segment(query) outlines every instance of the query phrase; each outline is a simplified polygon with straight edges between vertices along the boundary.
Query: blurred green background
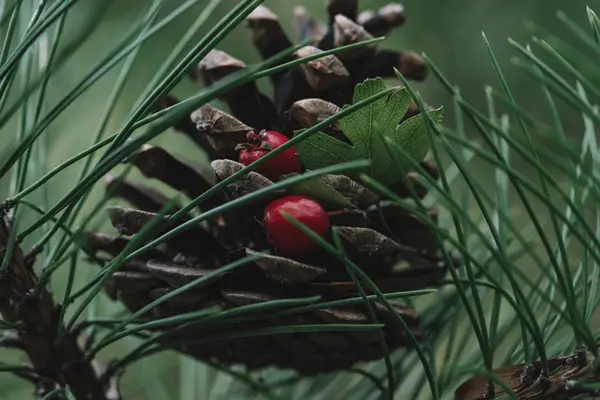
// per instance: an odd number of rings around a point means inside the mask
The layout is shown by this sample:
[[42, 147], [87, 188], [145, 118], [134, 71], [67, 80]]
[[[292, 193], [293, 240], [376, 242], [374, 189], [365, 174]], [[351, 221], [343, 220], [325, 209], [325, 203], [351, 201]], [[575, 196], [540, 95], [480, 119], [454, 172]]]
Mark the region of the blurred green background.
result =
[[[484, 86], [496, 83], [480, 34], [485, 32], [495, 51], [519, 103], [529, 111], [543, 116], [539, 87], [529, 76], [511, 65], [511, 58], [516, 54], [506, 40], [511, 37], [525, 44], [534, 25], [543, 27], [559, 37], [572, 37], [556, 16], [557, 10], [562, 10], [587, 30], [584, 0], [440, 0], [404, 2], [408, 21], [405, 26], [389, 35], [382, 48], [413, 50], [426, 53], [472, 103], [485, 108]], [[47, 111], [77, 84], [80, 79], [108, 54], [144, 14], [151, 0], [81, 0], [70, 12], [61, 52], [73, 51], [51, 80], [45, 105]], [[116, 67], [88, 91], [57, 119], [45, 136], [48, 140], [47, 163], [49, 168], [89, 146], [118, 71]], [[178, 390], [178, 380], [187, 374], [199, 374], [197, 398], [208, 398], [201, 380], [214, 380], [213, 376], [192, 362], [171, 355], [153, 358], [132, 368], [124, 378], [123, 387], [125, 398], [145, 398], [149, 399], [188, 398], [189, 392]], [[207, 1], [201, 2], [142, 47], [124, 93], [120, 100], [107, 131], [112, 132], [119, 128], [138, 96], [178, 39], [202, 10]], [[303, 5], [318, 19], [327, 20], [323, 0], [267, 0], [263, 3], [279, 15], [285, 29], [292, 35], [291, 22], [293, 5]], [[249, 63], [259, 61], [259, 54], [252, 45], [246, 28], [242, 25], [217, 47]], [[431, 75], [424, 83], [415, 85], [430, 105], [446, 105], [448, 120], [452, 123], [451, 98]], [[187, 158], [199, 162], [203, 159], [184, 137], [169, 131], [154, 141]], [[75, 166], [47, 185], [49, 204], [54, 204], [73, 184], [79, 170]], [[23, 399], [30, 397], [30, 387], [8, 375], [0, 375], [0, 398]], [[0, 131], [0, 161], [15, 147], [16, 119]], [[568, 134], [579, 136], [580, 124], [578, 115], [569, 115], [565, 121]], [[194, 93], [199, 89], [186, 79], [176, 89], [176, 94], [183, 98]], [[223, 0], [209, 22], [216, 22], [236, 1]], [[385, 0], [360, 0], [360, 10], [376, 9], [386, 4]], [[161, 15], [165, 15], [182, 1], [166, 1]], [[0, 198], [5, 198], [8, 190], [8, 179], [0, 180]], [[115, 306], [102, 298], [96, 305], [98, 312]], [[96, 189], [88, 204], [88, 209], [97, 201], [102, 190]], [[56, 292], [63, 290], [60, 274], [54, 283]], [[19, 96], [19, 86], [15, 85], [9, 104]], [[80, 271], [78, 278], [83, 280], [93, 272]], [[211, 26], [208, 22], [198, 34], [200, 38]], [[260, 86], [266, 91], [271, 90], [265, 79]], [[121, 346], [126, 347], [132, 344], [125, 341]], [[114, 352], [123, 351], [115, 345]]]

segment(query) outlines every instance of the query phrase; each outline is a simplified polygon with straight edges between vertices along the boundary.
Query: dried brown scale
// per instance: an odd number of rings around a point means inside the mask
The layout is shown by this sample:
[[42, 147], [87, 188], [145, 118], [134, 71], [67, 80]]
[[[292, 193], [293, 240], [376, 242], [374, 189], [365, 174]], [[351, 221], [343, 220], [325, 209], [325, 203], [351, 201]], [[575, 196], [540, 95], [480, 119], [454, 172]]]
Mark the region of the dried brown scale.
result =
[[[235, 198], [243, 197], [256, 191], [267, 187], [273, 185], [272, 181], [256, 172], [252, 171], [243, 177], [229, 185], [229, 189]], [[211, 164], [216, 174], [221, 181], [244, 169], [244, 165], [235, 161], [225, 159], [223, 160], [214, 160]], [[280, 191], [266, 196], [264, 198], [256, 200], [260, 204], [265, 204], [271, 200], [277, 195], [283, 193]]]
[[414, 52], [406, 51], [381, 50], [368, 59], [360, 59], [352, 63], [348, 63], [347, 66], [351, 72], [352, 78], [352, 82], [356, 84], [368, 78], [380, 77], [385, 78], [392, 78], [396, 76], [396, 69], [407, 79], [418, 81], [422, 81], [426, 79], [428, 71], [426, 64], [421, 56]]
[[331, 211], [327, 213], [329, 219], [332, 225], [341, 226], [362, 227], [366, 227], [368, 223], [367, 215], [364, 211], [360, 210], [349, 210], [345, 209], [343, 210]]
[[106, 252], [114, 257], [123, 250], [129, 241], [124, 238], [103, 233], [95, 232], [86, 232], [80, 236], [82, 237], [80, 241], [82, 248], [86, 251], [94, 254], [101, 250]]
[[[361, 26], [343, 15], [336, 15], [334, 19], [333, 30], [333, 47], [337, 48], [348, 45], [370, 40], [375, 38]], [[367, 45], [356, 49], [340, 52], [337, 56], [344, 62], [351, 62], [361, 58], [365, 59], [372, 56], [375, 52], [376, 45]]]
[[[277, 117], [275, 108], [273, 102], [266, 96], [259, 91], [255, 82], [248, 82], [233, 89], [221, 97], [226, 101], [232, 112], [239, 120], [251, 126], [261, 126], [265, 128], [271, 127], [276, 121]], [[246, 68], [245, 64], [226, 53], [219, 50], [212, 50], [198, 65], [197, 72], [190, 76], [197, 81], [198, 77], [202, 77], [205, 85], [208, 86], [232, 73]]]
[[[210, 142], [208, 137], [202, 129], [202, 126], [198, 126], [193, 120], [193, 116], [185, 116], [175, 123], [173, 127], [176, 131], [185, 135], [203, 150], [209, 158], [214, 159], [219, 157], [215, 148], [214, 144]], [[155, 112], [161, 111], [171, 107], [179, 103], [179, 99], [172, 94], [168, 94], [159, 100], [154, 108]]]
[[[381, 231], [385, 231], [386, 228], [383, 222], [388, 222], [392, 231], [396, 230], [393, 228], [412, 230], [425, 229], [426, 225], [423, 221], [418, 218], [399, 205], [385, 203], [378, 206], [369, 207], [367, 210], [369, 220], [374, 229]], [[438, 214], [437, 209], [428, 209], [426, 215], [435, 224], [437, 224]], [[382, 214], [384, 219], [380, 218]]]
[[343, 195], [356, 205], [360, 207], [368, 206], [377, 202], [379, 198], [375, 193], [346, 176], [344, 175], [337, 175], [330, 174], [321, 176], [321, 179]]
[[205, 137], [210, 146], [219, 157], [232, 158], [235, 156], [235, 146], [245, 140], [247, 133], [252, 131], [252, 128], [226, 113], [208, 104], [206, 104], [192, 113], [190, 118], [195, 127], [195, 135]]
[[199, 62], [198, 67], [199, 72], [204, 75], [204, 78], [209, 84], [233, 72], [246, 68], [246, 64], [243, 62], [231, 56], [226, 52], [218, 50], [211, 50], [208, 55]]
[[382, 6], [379, 10], [378, 14], [383, 18], [387, 20], [391, 25], [395, 27], [400, 26], [405, 22], [405, 9], [403, 5], [398, 3], [389, 3], [386, 5]]
[[[330, 55], [301, 64], [297, 68], [287, 71], [275, 89], [274, 99], [278, 115], [283, 116], [296, 101], [307, 98], [317, 97], [340, 106], [346, 103], [351, 96], [350, 86], [348, 84], [350, 76], [343, 63], [335, 55]], [[313, 46], [304, 46], [296, 51], [295, 58], [305, 58], [323, 51]]]
[[205, 191], [215, 183], [214, 176], [203, 174], [200, 170], [174, 157], [162, 148], [149, 145], [144, 145], [142, 149], [134, 158], [133, 163], [146, 177], [156, 179], [167, 182], [175, 188], [187, 194], [192, 197], [196, 197]]
[[424, 183], [423, 183], [419, 174], [415, 172], [409, 172], [405, 178], [406, 182], [401, 181], [390, 186], [390, 189], [396, 194], [401, 197], [411, 197], [412, 191], [418, 197], [422, 199], [428, 194], [428, 190]]
[[132, 271], [116, 271], [111, 277], [112, 283], [117, 287], [128, 286], [133, 292], [142, 291], [149, 291], [160, 286], [161, 282], [160, 280], [154, 278], [151, 274], [142, 272]]
[[[422, 287], [433, 286], [445, 276], [444, 269], [439, 266], [432, 266], [428, 264], [421, 266], [415, 266], [415, 271], [408, 271], [404, 273], [397, 273], [395, 278], [375, 279], [372, 281], [382, 293], [400, 292]], [[342, 281], [340, 282], [332, 282], [328, 284], [316, 283], [310, 285], [314, 290], [324, 295], [344, 297], [360, 297], [360, 292], [353, 282]], [[376, 294], [373, 290], [369, 288], [362, 288], [367, 295]], [[414, 334], [415, 328], [412, 328]]]
[[[423, 81], [427, 77], [428, 69], [424, 60], [419, 54], [409, 51], [404, 52], [399, 52], [395, 54], [392, 52], [387, 53], [391, 57], [395, 55], [398, 59], [397, 64], [397, 68], [405, 77], [419, 81]], [[372, 73], [378, 71], [369, 71]], [[387, 54], [382, 52], [379, 54]]]
[[[263, 272], [266, 278], [280, 283], [286, 285], [311, 282], [328, 272], [326, 268], [310, 265], [283, 257], [268, 255], [263, 258], [255, 262]], [[247, 255], [258, 254], [248, 248], [246, 251]]]
[[399, 247], [393, 240], [382, 234], [372, 229], [367, 228], [345, 227], [335, 227], [334, 230], [348, 245], [348, 247], [354, 251], [361, 253], [366, 253], [370, 256], [391, 254], [397, 251]]
[[[197, 304], [206, 298], [208, 294], [202, 293], [186, 293], [184, 292], [169, 299], [166, 303], [175, 307], [179, 307], [184, 308], [188, 307], [191, 308], [195, 308]], [[168, 294], [172, 293], [172, 289], [165, 287], [160, 287], [150, 291], [149, 295], [154, 301]]]
[[[427, 254], [435, 254], [438, 250], [436, 240], [426, 222], [421, 220], [407, 211], [406, 209], [400, 206], [391, 204], [386, 204], [378, 207], [372, 206], [367, 210], [373, 229], [384, 233], [395, 239], [400, 244], [415, 248], [419, 248]], [[433, 224], [437, 224], [438, 212], [434, 209], [427, 210], [427, 216]]]
[[[286, 115], [286, 122], [283, 132], [290, 137], [294, 135], [296, 131], [309, 128], [325, 120], [340, 111], [340, 107], [330, 102], [316, 98], [309, 98], [293, 103]], [[338, 121], [320, 130], [339, 140], [350, 144], [348, 139], [341, 130]]]
[[[332, 55], [328, 55], [323, 57], [300, 64], [299, 69], [312, 90], [318, 93], [326, 92], [334, 87], [344, 85], [349, 78], [349, 74], [343, 64], [337, 56]], [[296, 51], [295, 55], [297, 59], [313, 56], [323, 52], [322, 50], [312, 46], [304, 46]]]
[[[213, 170], [208, 169], [193, 165], [187, 161], [180, 160], [162, 148], [149, 145], [144, 145], [141, 151], [134, 156], [132, 162], [145, 177], [159, 180], [174, 188], [192, 198], [196, 198], [214, 185], [217, 179]], [[201, 210], [209, 209], [225, 201], [225, 194], [218, 194], [197, 207]], [[171, 203], [170, 212], [173, 213], [177, 210], [177, 204]], [[134, 185], [131, 182], [127, 185]]]
[[424, 160], [424, 161], [420, 163], [420, 165], [424, 170], [433, 180], [437, 180], [440, 178], [440, 174], [439, 169], [435, 163], [430, 160]]
[[[165, 262], [158, 260], [151, 260], [146, 263], [149, 273], [168, 284], [169, 286], [176, 287], [182, 286], [200, 278], [204, 277], [212, 272], [212, 269], [203, 268], [200, 266], [189, 267], [170, 262]], [[211, 279], [206, 281], [206, 285], [220, 279], [223, 275], [216, 275]]]
[[[108, 207], [107, 212], [112, 224], [118, 231], [122, 235], [132, 236], [136, 234], [152, 221], [159, 221], [150, 233], [149, 238], [159, 236], [178, 224], [173, 221], [167, 221], [168, 216], [148, 212], [140, 210], [117, 207]], [[173, 250], [202, 259], [212, 262], [213, 255], [220, 256], [225, 255], [225, 250], [215, 238], [206, 230], [201, 226], [196, 226], [174, 237], [168, 244]]]
[[[129, 243], [128, 239], [121, 236], [115, 236], [97, 232], [86, 232], [81, 234], [81, 245], [83, 250], [91, 254], [95, 254], [101, 251], [107, 253], [110, 257], [115, 257], [124, 250]], [[143, 260], [159, 257], [165, 257], [164, 253], [156, 249], [153, 249], [139, 258]]]
[[[367, 10], [360, 12], [357, 17], [356, 22], [364, 27], [365, 23], [376, 16], [377, 16], [377, 13], [372, 10]], [[370, 30], [369, 33], [371, 33]]]
[[108, 215], [113, 225], [121, 235], [125, 235], [130, 236], [135, 234], [144, 228], [144, 226], [151, 222], [155, 218], [160, 219], [162, 223], [166, 220], [167, 216], [163, 216], [152, 213], [120, 207], [109, 207], [107, 210]]
[[300, 41], [304, 41], [308, 39], [313, 39], [311, 45], [316, 45], [320, 39], [322, 37], [327, 33], [327, 28], [325, 24], [314, 19], [303, 6], [295, 6], [293, 10], [293, 19], [292, 23], [296, 36]]
[[152, 188], [141, 185], [134, 182], [124, 181], [110, 174], [105, 176], [106, 188], [106, 193], [114, 197], [120, 197], [128, 201], [128, 202], [141, 209], [153, 212], [158, 212], [170, 202], [168, 198]]
[[[286, 50], [293, 45], [286, 35], [280, 24], [278, 17], [265, 6], [259, 5], [255, 10], [246, 17], [247, 24], [252, 32], [252, 40], [264, 59], [272, 57]], [[283, 72], [273, 74], [269, 77], [274, 83], [283, 76]], [[282, 63], [290, 61], [294, 58], [290, 56], [281, 60]]]
[[[162, 111], [171, 107], [179, 103], [180, 102], [178, 98], [171, 94], [167, 94], [159, 99], [153, 107], [152, 110], [156, 112]], [[178, 121], [173, 125], [173, 128], [183, 133], [189, 134], [193, 140], [195, 135], [190, 133], [196, 132], [194, 126], [188, 117], [184, 117]], [[204, 143], [200, 142], [196, 142], [200, 147], [204, 147]]]
[[[306, 129], [326, 120], [340, 111], [340, 107], [334, 104], [318, 98], [310, 98], [297, 101], [293, 103], [288, 112], [290, 118], [294, 123], [294, 129]], [[335, 129], [339, 130], [339, 126], [337, 122], [331, 125]]]
[[342, 104], [346, 97], [346, 91], [333, 89], [330, 91], [318, 94], [312, 89], [302, 73], [299, 69], [294, 69], [287, 72], [284, 78], [281, 82], [275, 89], [274, 98], [277, 104], [277, 111], [279, 116], [276, 130], [284, 133], [291, 138], [293, 133], [287, 125], [289, 120], [287, 113], [292, 105], [299, 99], [318, 97], [326, 97], [327, 101], [336, 104]]
[[400, 4], [396, 3], [391, 3], [382, 7], [381, 7], [377, 13], [370, 11], [361, 12], [357, 18], [357, 22], [361, 25], [371, 34], [376, 37], [385, 36], [393, 29], [402, 26], [406, 20], [404, 7]]
[[358, 11], [358, 0], [326, 0], [326, 6], [330, 19], [330, 24], [333, 24], [336, 15], [342, 15], [352, 20], [356, 20], [357, 15]]

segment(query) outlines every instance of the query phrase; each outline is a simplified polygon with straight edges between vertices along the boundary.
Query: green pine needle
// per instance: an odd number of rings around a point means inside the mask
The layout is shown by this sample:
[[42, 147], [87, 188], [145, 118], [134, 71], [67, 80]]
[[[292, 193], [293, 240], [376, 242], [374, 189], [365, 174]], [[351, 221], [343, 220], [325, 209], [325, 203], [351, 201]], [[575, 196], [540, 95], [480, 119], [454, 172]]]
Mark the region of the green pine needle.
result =
[[[16, 0], [7, 3], [0, 18], [2, 41], [0, 52], [0, 182], [13, 227], [1, 260], [0, 272], [6, 272], [16, 251], [46, 247], [34, 268], [39, 277], [38, 290], [51, 284], [56, 303], [60, 303], [59, 337], [80, 328], [94, 337], [85, 357], [111, 360], [107, 373], [127, 371], [122, 385], [127, 398], [136, 398], [137, 387], [145, 397], [303, 399], [307, 398], [382, 399], [404, 398], [453, 399], [457, 388], [469, 378], [480, 377], [482, 396], [490, 384], [517, 398], [493, 369], [541, 360], [545, 375], [552, 380], [551, 359], [584, 347], [597, 357], [600, 265], [600, 160], [596, 135], [600, 125], [599, 98], [600, 20], [596, 10], [585, 7], [588, 26], [560, 11], [556, 14], [566, 32], [529, 21], [527, 26], [534, 35], [523, 44], [509, 38], [513, 58], [504, 61], [484, 35], [481, 50], [487, 54], [495, 82], [474, 82], [485, 102], [471, 100], [469, 88], [459, 88], [425, 55], [434, 79], [451, 95], [455, 124], [441, 123], [441, 110], [426, 111], [420, 94], [400, 75], [402, 87], [387, 87], [382, 79], [370, 79], [356, 86], [354, 101], [334, 116], [298, 133], [292, 140], [187, 203], [174, 213], [167, 207], [112, 260], [90, 274], [78, 235], [103, 219], [98, 217], [111, 196], [98, 194], [98, 183], [110, 170], [135, 179], [135, 171], [119, 166], [148, 142], [172, 140], [165, 132], [177, 121], [235, 87], [257, 81], [324, 56], [381, 42], [378, 38], [283, 63], [299, 46], [252, 65], [188, 96], [179, 104], [152, 114], [151, 107], [167, 92], [192, 90], [180, 84], [187, 71], [214, 48], [229, 46], [228, 37], [261, 0], [242, 0], [225, 9], [218, 0], [172, 2], [157, 0], [128, 7], [121, 2], [103, 2], [79, 33], [73, 23], [91, 3], [74, 0]], [[463, 262], [434, 288], [397, 293], [382, 293], [359, 266], [350, 261], [334, 228], [331, 244], [289, 216], [289, 220], [345, 266], [358, 291], [356, 297], [333, 300], [317, 296], [271, 301], [224, 310], [214, 307], [151, 320], [151, 311], [176, 295], [262, 256], [258, 253], [226, 265], [130, 313], [100, 295], [104, 284], [120, 266], [192, 227], [280, 189], [313, 197], [328, 205], [354, 207], [336, 191], [319, 184], [321, 174], [347, 173], [393, 204], [407, 209], [431, 231], [447, 265], [457, 253]], [[391, 310], [397, 300], [415, 307], [429, 336], [419, 343], [401, 316], [395, 315], [393, 326], [406, 332], [409, 347], [348, 371], [307, 378], [276, 369], [254, 372], [210, 361], [202, 362], [169, 353], [186, 345], [213, 345], [223, 340], [305, 332], [383, 331], [372, 306], [375, 301]], [[200, 324], [214, 326], [251, 323], [330, 308], [364, 305], [370, 317], [369, 324], [304, 324], [173, 340], [173, 333]], [[202, 213], [194, 210], [226, 187], [293, 145], [310, 171], [289, 176], [268, 187]], [[33, 372], [10, 353], [0, 366], [0, 381], [7, 398], [23, 398], [20, 378]], [[186, 25], [156, 64], [145, 66], [161, 36], [185, 19]], [[572, 392], [599, 390], [597, 381], [568, 378], [565, 383]], [[164, 220], [175, 222], [194, 211], [192, 218], [155, 237], [152, 229]], [[352, 144], [347, 145], [321, 132], [336, 121]], [[429, 194], [421, 199], [405, 176], [407, 172], [416, 173]], [[440, 180], [431, 178], [420, 163], [429, 154], [440, 170]], [[42, 398], [74, 399], [70, 387], [57, 387]], [[85, 67], [73, 68], [100, 40], [103, 48]], [[7, 336], [24, 327], [23, 322], [0, 321], [0, 331]], [[399, 124], [412, 98], [422, 113]], [[116, 27], [107, 16], [126, 10], [127, 26]], [[526, 95], [513, 81], [516, 71], [534, 89]], [[409, 198], [399, 198], [388, 186], [405, 183]], [[438, 222], [431, 219], [428, 212], [433, 205], [439, 210]], [[111, 38], [94, 36], [106, 30]]]

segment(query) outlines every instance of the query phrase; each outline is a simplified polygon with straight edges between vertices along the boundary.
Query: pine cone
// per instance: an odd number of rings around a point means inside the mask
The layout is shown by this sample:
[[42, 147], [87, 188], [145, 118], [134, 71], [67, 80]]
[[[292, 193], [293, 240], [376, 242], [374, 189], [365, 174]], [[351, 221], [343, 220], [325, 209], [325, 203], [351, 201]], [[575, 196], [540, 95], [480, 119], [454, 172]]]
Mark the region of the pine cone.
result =
[[[106, 292], [134, 312], [154, 300], [233, 261], [266, 250], [270, 255], [237, 269], [217, 275], [154, 309], [152, 318], [162, 318], [211, 307], [227, 310], [273, 300], [315, 297], [314, 304], [361, 297], [342, 261], [323, 250], [292, 256], [280, 254], [270, 245], [262, 221], [266, 204], [291, 193], [281, 189], [171, 238], [165, 245], [126, 263], [106, 284]], [[130, 161], [148, 178], [158, 179], [193, 199], [245, 166], [237, 161], [236, 145], [246, 141], [246, 134], [274, 128], [290, 136], [295, 129], [309, 127], [338, 111], [340, 106], [350, 102], [353, 85], [369, 76], [393, 74], [393, 66], [402, 68], [405, 75], [423, 79], [423, 62], [413, 71], [417, 58], [410, 53], [381, 52], [368, 48], [357, 52], [322, 59], [272, 77], [275, 90], [274, 101], [260, 92], [252, 82], [230, 91], [224, 96], [233, 116], [206, 104], [174, 127], [188, 135], [213, 158], [211, 172], [207, 173], [173, 156], [160, 147], [146, 146]], [[230, 339], [225, 335], [274, 327], [294, 325], [374, 323], [362, 301], [349, 306], [326, 307], [293, 314], [279, 315], [267, 313], [226, 325], [208, 323], [191, 326], [165, 337], [164, 341], [199, 359], [213, 359], [224, 364], [241, 363], [252, 369], [273, 366], [293, 369], [307, 375], [349, 368], [358, 362], [375, 360], [387, 356], [380, 341], [382, 332], [388, 351], [407, 345], [407, 334], [395, 321], [391, 311], [378, 301], [371, 303], [379, 323], [385, 325], [380, 331], [332, 332], [277, 334]], [[332, 229], [341, 237], [347, 254], [376, 284], [383, 294], [417, 289], [436, 284], [446, 274], [446, 267], [439, 256], [435, 238], [426, 225], [401, 207], [386, 202], [347, 175], [326, 175], [320, 180], [344, 196], [347, 206], [324, 204]], [[167, 197], [144, 185], [107, 177], [109, 193], [127, 200], [134, 208], [109, 207], [108, 215], [121, 236], [87, 233], [86, 250], [97, 257], [117, 255], [134, 235], [168, 203]], [[321, 49], [370, 38], [370, 31], [380, 34], [405, 21], [400, 6], [388, 6], [356, 23], [356, 1], [328, 1], [332, 27], [318, 42]], [[255, 44], [266, 58], [291, 45], [274, 14], [261, 5], [247, 18]], [[194, 79], [202, 77], [207, 85], [246, 66], [224, 52], [214, 50], [202, 61], [192, 75]], [[204, 211], [274, 184], [258, 172], [251, 172], [202, 205]], [[418, 338], [423, 337], [415, 310], [398, 301], [392, 301], [396, 313], [401, 316]], [[427, 192], [412, 173], [408, 178], [422, 196]], [[173, 222], [165, 222], [157, 228], [156, 235], [174, 228]], [[316, 47], [305, 47], [296, 52], [297, 56], [321, 51]], [[391, 188], [403, 197], [409, 193], [405, 185]], [[436, 166], [423, 162], [428, 172], [437, 177]], [[313, 21], [303, 32], [320, 32]], [[172, 105], [177, 100], [169, 96], [162, 105]], [[334, 125], [328, 133], [343, 137]], [[204, 337], [209, 344], [193, 344]], [[435, 209], [429, 215], [436, 220]]]

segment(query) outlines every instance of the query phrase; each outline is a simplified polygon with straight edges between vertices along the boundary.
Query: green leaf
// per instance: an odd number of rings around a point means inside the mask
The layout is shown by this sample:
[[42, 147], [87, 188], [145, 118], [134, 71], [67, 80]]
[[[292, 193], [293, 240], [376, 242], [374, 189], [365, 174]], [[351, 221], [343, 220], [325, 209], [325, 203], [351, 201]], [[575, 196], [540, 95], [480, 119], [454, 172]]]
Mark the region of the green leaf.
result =
[[[425, 134], [426, 130], [425, 120], [422, 115], [417, 115], [408, 119], [389, 135], [392, 141], [403, 149], [417, 162], [422, 161], [428, 152], [430, 147], [430, 143], [427, 135]], [[443, 115], [443, 110], [441, 107], [428, 113], [433, 121], [440, 125]], [[406, 169], [410, 168], [413, 163], [407, 159], [402, 167]]]
[[[318, 132], [313, 135], [301, 141], [296, 144], [296, 149], [301, 160], [306, 167], [312, 170], [343, 162], [347, 160], [355, 160], [360, 158], [353, 147], [330, 136], [322, 132]], [[296, 136], [303, 132], [299, 131]]]
[[[339, 127], [352, 144], [347, 144], [324, 133], [319, 132], [299, 142], [296, 146], [300, 159], [308, 169], [316, 169], [343, 162], [361, 159], [369, 159], [371, 163], [371, 176], [384, 183], [389, 184], [400, 181], [400, 175], [396, 165], [386, 149], [385, 136], [392, 137], [393, 143], [407, 150], [409, 156], [417, 161], [421, 161], [429, 150], [430, 145], [426, 134], [426, 127], [422, 117], [412, 117], [400, 125], [398, 124], [407, 111], [410, 103], [410, 94], [403, 88], [339, 120]], [[353, 102], [357, 103], [387, 89], [382, 78], [366, 79], [355, 87]], [[438, 124], [441, 120], [441, 109], [432, 112], [432, 117]], [[411, 166], [412, 162], [406, 161], [406, 167]]]
[[[356, 208], [346, 197], [329, 185], [324, 182], [321, 178], [317, 177], [309, 180], [298, 182], [288, 187], [288, 191], [293, 194], [308, 196], [318, 201], [327, 207]], [[288, 177], [299, 175], [295, 173], [285, 176]]]

